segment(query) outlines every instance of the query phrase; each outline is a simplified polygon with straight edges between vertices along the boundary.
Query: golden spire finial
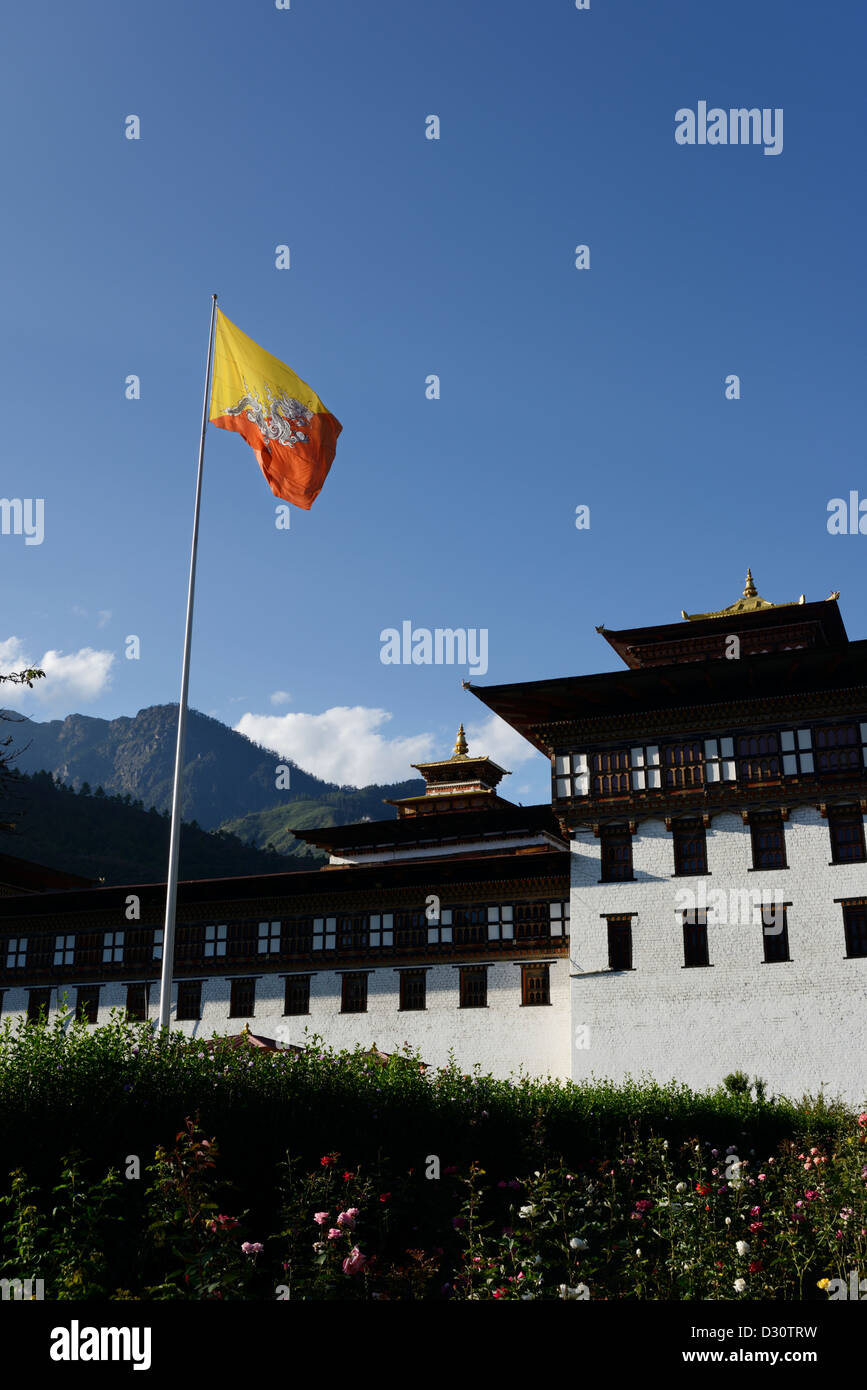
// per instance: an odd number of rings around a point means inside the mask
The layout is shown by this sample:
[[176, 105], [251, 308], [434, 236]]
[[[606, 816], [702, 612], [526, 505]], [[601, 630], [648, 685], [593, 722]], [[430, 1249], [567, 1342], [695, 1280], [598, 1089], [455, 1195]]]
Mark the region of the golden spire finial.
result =
[[461, 722], [458, 732], [457, 737], [452, 756], [454, 758], [468, 756], [468, 748], [463, 725]]
[[748, 598], [752, 598], [757, 597], [757, 592], [751, 572], [751, 569], [748, 568], [745, 585], [743, 593], [743, 597]]

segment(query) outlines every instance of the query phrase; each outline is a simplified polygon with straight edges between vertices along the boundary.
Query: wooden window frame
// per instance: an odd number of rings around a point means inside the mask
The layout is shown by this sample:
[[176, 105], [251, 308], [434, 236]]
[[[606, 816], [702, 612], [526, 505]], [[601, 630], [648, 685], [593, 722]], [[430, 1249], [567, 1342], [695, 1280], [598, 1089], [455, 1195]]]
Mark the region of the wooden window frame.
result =
[[[675, 876], [694, 877], [708, 875], [706, 828], [700, 820], [685, 820], [672, 822], [672, 838]], [[697, 860], [702, 867], [694, 868], [685, 866], [691, 861], [684, 851], [684, 841], [697, 840], [701, 846], [700, 856], [692, 856], [693, 860]]]
[[[607, 926], [608, 969], [617, 972], [633, 969], [633, 945], [632, 922], [633, 914], [607, 914], [605, 918]], [[628, 960], [628, 964], [614, 963], [618, 953], [622, 953], [622, 960]]]
[[[147, 1021], [149, 1017], [150, 993], [149, 982], [128, 984], [126, 988], [126, 1002], [125, 1009], [127, 1018], [133, 1021]], [[143, 1012], [131, 1011], [130, 1006], [131, 991], [142, 991], [143, 1005]]]
[[[177, 984], [176, 1021], [200, 1021], [202, 1016], [202, 980], [179, 980]], [[185, 1003], [182, 1013], [182, 999], [186, 1001], [189, 996], [191, 1002]], [[191, 1012], [194, 996], [196, 1012]]]
[[[426, 1011], [427, 1007], [426, 987], [427, 981], [427, 969], [408, 969], [399, 971], [399, 1011], [415, 1012]], [[413, 1002], [414, 990], [416, 1002]]]
[[[863, 862], [867, 859], [867, 849], [865, 845], [864, 819], [860, 806], [828, 807], [828, 822], [831, 846], [832, 864], [845, 864]], [[845, 829], [847, 822], [851, 826], [857, 826], [857, 833], [850, 842], [860, 852], [850, 855], [840, 853], [841, 848], [845, 849], [847, 843], [838, 838], [840, 830]]]
[[[250, 1019], [255, 1016], [256, 977], [232, 977], [230, 983], [229, 1017]], [[241, 1006], [248, 1002], [251, 1006], [248, 1010]]]
[[[600, 882], [606, 883], [615, 882], [634, 881], [633, 846], [633, 837], [628, 827], [617, 826], [603, 827], [600, 831], [600, 844], [601, 848], [600, 863]], [[625, 846], [629, 849], [623, 863], [628, 872], [612, 874], [611, 869], [617, 865], [612, 862], [612, 851]]]
[[76, 1021], [83, 1021], [91, 1026], [96, 1025], [98, 1021], [100, 1002], [100, 986], [81, 986], [77, 988], [76, 994], [75, 1017]]
[[[766, 872], [788, 869], [786, 849], [785, 829], [782, 812], [778, 811], [750, 813], [749, 820], [753, 861], [752, 870]], [[761, 853], [774, 851], [763, 851], [759, 843], [759, 838], [763, 833], [767, 833], [772, 829], [779, 832], [781, 863], [766, 864], [757, 862]]]
[[[707, 910], [696, 910], [683, 912], [684, 968], [691, 969], [709, 968], [711, 964], [709, 957], [709, 948], [707, 914]], [[690, 959], [691, 954], [694, 958], [703, 955], [703, 959], [696, 958]]]
[[[368, 972], [364, 971], [358, 972], [345, 972], [341, 977], [341, 1014], [347, 1014], [368, 1013]], [[353, 990], [358, 990], [358, 997], [353, 999]]]
[[[541, 963], [521, 964], [521, 1007], [541, 1007], [550, 1006], [550, 963]], [[534, 985], [534, 976], [538, 978], [538, 990]], [[534, 993], [541, 997], [532, 997]]]
[[[310, 1012], [311, 974], [295, 975], [285, 977], [284, 990], [284, 1007], [283, 1014], [287, 1017], [295, 1017], [308, 1016]], [[293, 990], [298, 990], [301, 996], [300, 1002], [304, 1002], [305, 1008], [290, 1008], [290, 995]]]
[[[849, 903], [843, 902], [844, 935], [847, 959], [862, 959], [867, 956], [867, 903]], [[852, 917], [861, 924], [857, 934], [853, 932]], [[852, 950], [853, 943], [864, 946], [862, 950]]]
[[[487, 966], [469, 966], [459, 967], [460, 978], [459, 983], [460, 996], [459, 1001], [459, 1008], [488, 1008], [487, 997]], [[477, 984], [481, 986], [477, 991], [472, 987]], [[471, 997], [478, 992], [479, 998]]]

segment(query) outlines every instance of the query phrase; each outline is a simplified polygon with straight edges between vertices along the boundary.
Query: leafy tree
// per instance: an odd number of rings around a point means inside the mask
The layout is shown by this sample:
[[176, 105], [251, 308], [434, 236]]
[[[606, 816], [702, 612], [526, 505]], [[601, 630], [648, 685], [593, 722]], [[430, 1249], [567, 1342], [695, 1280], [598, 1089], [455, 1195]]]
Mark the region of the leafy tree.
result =
[[[23, 749], [12, 752], [13, 737], [10, 735], [4, 739], [0, 739], [0, 789], [5, 797], [10, 783], [14, 780], [14, 771], [10, 765]], [[0, 683], [10, 683], [14, 685], [26, 685], [32, 689], [35, 681], [45, 677], [45, 672], [37, 668], [27, 668], [21, 671], [4, 674], [0, 672]], [[10, 831], [14, 830], [14, 822], [0, 819], [0, 829]], [[0, 718], [10, 720], [12, 716], [2, 711]]]

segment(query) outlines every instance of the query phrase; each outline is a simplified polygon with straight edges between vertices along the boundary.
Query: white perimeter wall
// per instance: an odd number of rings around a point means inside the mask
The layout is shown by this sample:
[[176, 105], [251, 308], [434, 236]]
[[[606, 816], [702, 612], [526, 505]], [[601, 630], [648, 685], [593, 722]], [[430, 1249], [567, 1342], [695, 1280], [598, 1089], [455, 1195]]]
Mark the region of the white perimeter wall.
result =
[[[661, 820], [642, 820], [633, 839], [634, 882], [600, 884], [600, 841], [585, 831], [573, 838], [571, 912], [573, 1078], [636, 1076], [646, 1073], [659, 1080], [676, 1079], [698, 1088], [716, 1084], [737, 1068], [768, 1081], [771, 1091], [799, 1097], [806, 1091], [840, 1095], [857, 1106], [867, 1101], [867, 958], [846, 958], [841, 897], [867, 896], [867, 864], [832, 865], [828, 824], [814, 807], [793, 809], [784, 829], [788, 870], [752, 871], [751, 831], [738, 814], [717, 814], [707, 832], [708, 875], [701, 880], [674, 877], [673, 840]], [[710, 967], [684, 968], [682, 919], [676, 911], [677, 895], [684, 887], [698, 892], [701, 881], [707, 889], [759, 889], [788, 903], [789, 963], [765, 964], [761, 924], [708, 925]], [[612, 973], [608, 968], [607, 925], [601, 913], [633, 912], [633, 972]], [[589, 1047], [577, 1047], [579, 1025], [589, 1027]]]
[[[521, 964], [510, 961], [488, 965], [488, 1008], [464, 1009], [459, 1008], [459, 970], [440, 964], [427, 970], [427, 1009], [399, 1012], [399, 975], [397, 969], [381, 968], [368, 972], [368, 1010], [359, 1014], [341, 1014], [341, 976], [334, 970], [312, 974], [309, 1015], [289, 1017], [284, 1016], [284, 976], [267, 975], [257, 978], [255, 1014], [248, 1019], [229, 1016], [230, 980], [218, 977], [202, 981], [202, 1020], [172, 1024], [189, 1035], [209, 1038], [213, 1033], [238, 1034], [248, 1021], [252, 1032], [303, 1046], [305, 1027], [333, 1048], [376, 1047], [387, 1053], [399, 1050], [406, 1041], [420, 1052], [422, 1060], [434, 1066], [446, 1066], [451, 1047], [459, 1064], [468, 1071], [478, 1062], [484, 1072], [503, 1079], [523, 1068], [529, 1075], [569, 1077], [569, 960], [561, 957], [550, 963], [550, 1006], [521, 1006]], [[108, 1022], [110, 1007], [124, 1008], [126, 999], [125, 985], [102, 985], [98, 1023]], [[3, 1018], [27, 1011], [27, 991], [10, 988], [3, 997]], [[158, 1017], [158, 985], [151, 985], [150, 1019]], [[75, 1007], [75, 987], [66, 987], [68, 1006]], [[57, 990], [51, 990], [52, 1016], [57, 1004]]]

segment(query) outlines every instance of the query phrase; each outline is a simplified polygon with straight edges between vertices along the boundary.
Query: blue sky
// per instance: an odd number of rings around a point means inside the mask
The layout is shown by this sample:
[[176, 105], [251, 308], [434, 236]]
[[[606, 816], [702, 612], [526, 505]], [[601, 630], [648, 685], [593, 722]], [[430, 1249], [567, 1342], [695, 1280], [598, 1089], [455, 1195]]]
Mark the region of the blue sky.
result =
[[[525, 802], [548, 798], [547, 765], [460, 688], [466, 667], [382, 664], [380, 632], [390, 627], [487, 629], [489, 666], [479, 685], [610, 670], [617, 660], [593, 628], [653, 624], [733, 602], [749, 564], [765, 598], [818, 600], [837, 588], [850, 637], [867, 635], [863, 579], [867, 537], [828, 535], [828, 501], [866, 487], [864, 441], [864, 11], [784, 0], [590, 2], [494, 0], [295, 0], [282, 12], [271, 1], [49, 4], [12, 7], [5, 18], [2, 75], [3, 497], [45, 500], [42, 544], [0, 534], [0, 670], [42, 661], [51, 677], [17, 704], [39, 720], [75, 712], [112, 717], [177, 698], [210, 293], [233, 322], [306, 379], [344, 426], [331, 476], [310, 513], [293, 509], [289, 531], [275, 528], [275, 504], [249, 447], [228, 433], [208, 427], [190, 704], [281, 748], [312, 771], [342, 783], [403, 778], [416, 758], [446, 756], [462, 719], [481, 750], [513, 769], [506, 794]], [[783, 109], [783, 147], [677, 145], [675, 111], [707, 106]], [[127, 375], [140, 376], [141, 399], [124, 399]], [[575, 269], [576, 245], [590, 246], [590, 269]], [[739, 375], [741, 399], [726, 400], [725, 378]], [[575, 529], [577, 505], [590, 506], [590, 529]], [[140, 117], [141, 139], [124, 138], [128, 115]], [[290, 246], [291, 269], [274, 267], [279, 244]], [[440, 140], [424, 137], [429, 114], [440, 117]], [[140, 637], [140, 659], [125, 659], [127, 636]], [[440, 377], [440, 400], [425, 399], [429, 375]]]

